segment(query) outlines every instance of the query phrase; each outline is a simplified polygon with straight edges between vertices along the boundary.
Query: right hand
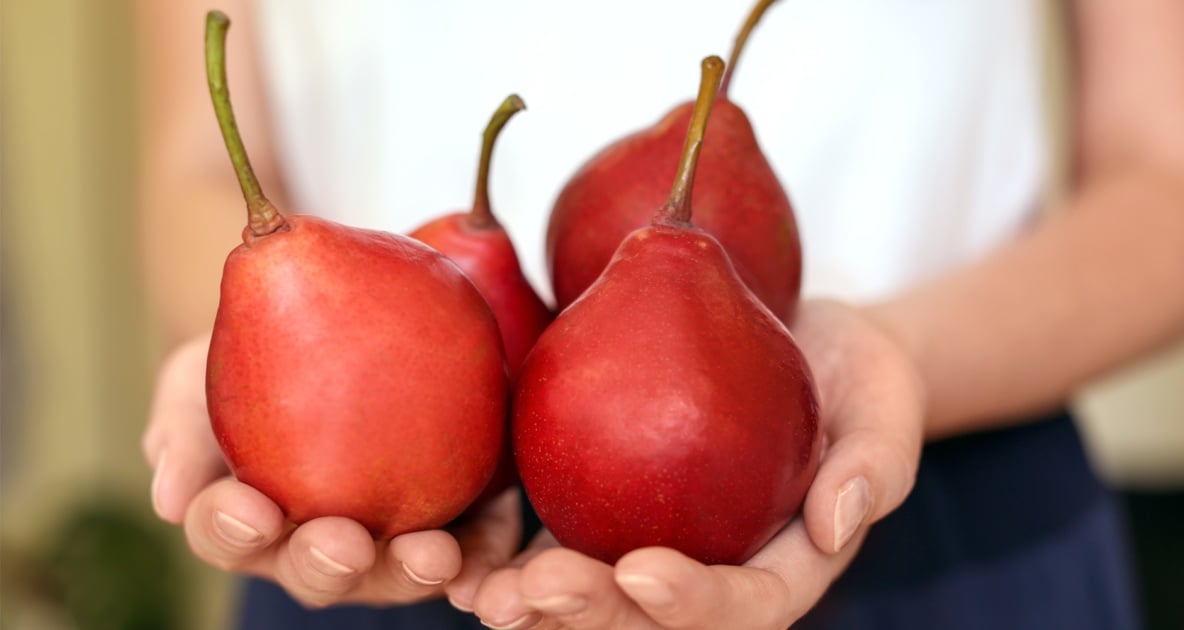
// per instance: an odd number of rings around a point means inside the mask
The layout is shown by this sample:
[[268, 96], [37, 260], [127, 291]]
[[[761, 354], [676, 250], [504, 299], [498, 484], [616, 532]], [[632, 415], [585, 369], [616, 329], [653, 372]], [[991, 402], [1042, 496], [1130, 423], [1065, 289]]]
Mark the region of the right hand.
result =
[[202, 561], [222, 570], [258, 576], [275, 581], [306, 607], [322, 607], [342, 603], [381, 605], [408, 603], [446, 594], [455, 602], [472, 603], [477, 588], [488, 573], [508, 562], [519, 545], [522, 530], [517, 493], [511, 489], [453, 532], [438, 530], [409, 533], [378, 543], [360, 523], [343, 517], [322, 517], [297, 525], [287, 522], [280, 507], [255, 489], [232, 478], [212, 433], [205, 397], [205, 367], [210, 338], [208, 334], [179, 346], [162, 364], [142, 448], [153, 473], [152, 500], [157, 514], [167, 522], [183, 525], [190, 548]]
[[820, 466], [803, 503], [803, 512], [742, 566], [704, 565], [672, 549], [653, 547], [631, 551], [612, 566], [558, 545], [545, 531], [532, 546], [535, 555], [524, 555], [489, 576], [478, 593], [475, 611], [489, 626], [581, 630], [631, 630], [747, 628], [787, 628], [810, 610], [851, 562], [871, 524], [897, 508], [912, 489], [922, 447], [926, 389], [909, 354], [869, 314], [837, 302], [812, 300], [800, 304], [792, 326], [794, 338], [810, 365], [819, 396], [824, 443]]

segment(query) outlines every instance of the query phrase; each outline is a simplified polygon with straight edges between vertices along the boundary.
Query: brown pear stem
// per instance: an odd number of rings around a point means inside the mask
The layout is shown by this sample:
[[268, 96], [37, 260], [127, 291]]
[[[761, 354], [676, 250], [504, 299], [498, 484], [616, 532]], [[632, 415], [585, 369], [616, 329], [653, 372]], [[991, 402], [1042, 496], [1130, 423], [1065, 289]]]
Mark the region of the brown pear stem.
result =
[[256, 237], [265, 236], [285, 227], [286, 221], [276, 208], [264, 195], [250, 163], [237, 126], [229, 95], [227, 84], [225, 58], [225, 41], [231, 20], [220, 11], [210, 11], [207, 15], [206, 25], [205, 50], [208, 87], [218, 122], [248, 209], [248, 229], [250, 234]]
[[727, 62], [728, 66], [723, 77], [720, 88], [721, 95], [726, 98], [732, 76], [736, 67], [739, 58], [751, 33], [769, 7], [778, 0], [759, 0], [750, 12], [745, 22], [734, 41], [733, 47]]
[[671, 191], [667, 202], [654, 217], [654, 223], [664, 223], [682, 225], [689, 224], [691, 217], [691, 198], [697, 165], [710, 114], [726, 64], [719, 57], [714, 55], [704, 59], [701, 64], [701, 81], [691, 120]]
[[494, 145], [502, 129], [517, 112], [527, 109], [524, 101], [515, 93], [505, 99], [492, 116], [484, 132], [481, 152], [478, 167], [476, 187], [472, 209], [468, 217], [469, 226], [478, 229], [497, 227], [498, 223], [492, 212], [489, 195], [489, 176]]

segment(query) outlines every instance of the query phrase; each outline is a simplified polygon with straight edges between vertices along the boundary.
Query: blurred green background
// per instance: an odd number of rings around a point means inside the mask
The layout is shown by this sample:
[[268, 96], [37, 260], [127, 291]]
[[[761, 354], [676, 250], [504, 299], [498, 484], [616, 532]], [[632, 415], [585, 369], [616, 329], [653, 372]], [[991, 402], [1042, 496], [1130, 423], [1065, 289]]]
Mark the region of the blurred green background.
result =
[[[149, 401], [154, 367], [164, 352], [145, 307], [139, 273], [137, 181], [136, 44], [131, 0], [4, 0], [0, 7], [0, 237], [0, 615], [1, 629], [108, 628], [223, 628], [233, 599], [233, 582], [189, 557], [180, 531], [154, 519], [148, 498], [149, 476], [138, 447]], [[1176, 347], [1092, 389], [1079, 402], [1083, 426], [1099, 469], [1127, 495], [1153, 628], [1184, 628], [1184, 614], [1175, 597], [1184, 587], [1184, 349]]]

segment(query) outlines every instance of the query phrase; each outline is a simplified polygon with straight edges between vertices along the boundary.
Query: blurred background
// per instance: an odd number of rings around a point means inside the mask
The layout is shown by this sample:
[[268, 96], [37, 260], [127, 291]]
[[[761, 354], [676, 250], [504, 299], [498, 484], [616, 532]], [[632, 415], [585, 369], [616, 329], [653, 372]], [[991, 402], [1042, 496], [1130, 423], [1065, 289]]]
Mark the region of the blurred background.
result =
[[[0, 10], [0, 238], [0, 628], [221, 628], [234, 597], [230, 581], [189, 558], [180, 530], [159, 523], [150, 510], [149, 475], [138, 448], [155, 366], [165, 351], [145, 310], [138, 266], [136, 180], [135, 48], [131, 0], [4, 0]], [[1184, 628], [1177, 594], [1184, 590], [1184, 345], [1169, 350], [1091, 389], [1077, 403], [1097, 468], [1123, 493], [1130, 507], [1144, 596], [1153, 628]]]

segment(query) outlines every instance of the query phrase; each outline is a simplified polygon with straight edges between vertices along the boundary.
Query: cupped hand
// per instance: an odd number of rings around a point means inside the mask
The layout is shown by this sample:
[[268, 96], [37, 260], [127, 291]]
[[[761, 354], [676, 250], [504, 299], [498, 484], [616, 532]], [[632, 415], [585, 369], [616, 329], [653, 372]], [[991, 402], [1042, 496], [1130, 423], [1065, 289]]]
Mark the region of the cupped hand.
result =
[[521, 530], [517, 493], [509, 491], [452, 531], [433, 530], [406, 534], [377, 543], [364, 527], [353, 520], [337, 517], [318, 518], [297, 526], [286, 521], [280, 507], [259, 492], [231, 477], [212, 433], [204, 392], [206, 357], [209, 345], [208, 335], [179, 346], [162, 365], [142, 447], [153, 472], [152, 499], [157, 514], [167, 522], [183, 525], [189, 545], [198, 558], [219, 569], [272, 579], [307, 607], [321, 607], [343, 603], [386, 605], [411, 602], [442, 595], [445, 587], [461, 601], [472, 601], [478, 586], [489, 571], [508, 562], [520, 542]]
[[821, 301], [803, 303], [791, 328], [812, 369], [821, 399], [824, 446], [819, 470], [806, 498], [803, 512], [743, 566], [706, 566], [668, 548], [647, 548], [628, 553], [614, 567], [556, 545], [545, 533], [529, 555], [489, 574], [476, 593], [475, 612], [493, 628], [648, 629], [786, 628], [804, 615], [851, 562], [870, 525], [900, 505], [912, 487], [920, 456], [924, 402], [923, 385], [909, 357], [867, 314], [841, 304]]

